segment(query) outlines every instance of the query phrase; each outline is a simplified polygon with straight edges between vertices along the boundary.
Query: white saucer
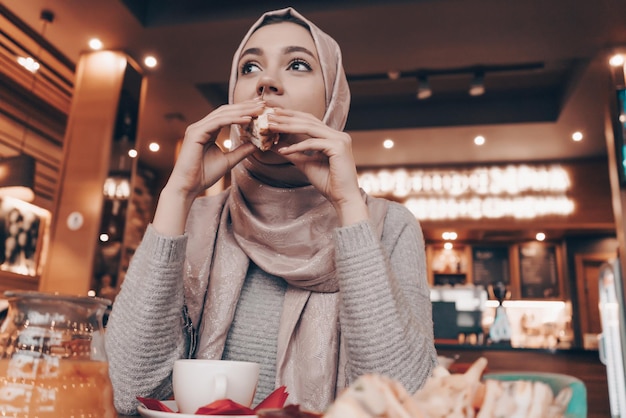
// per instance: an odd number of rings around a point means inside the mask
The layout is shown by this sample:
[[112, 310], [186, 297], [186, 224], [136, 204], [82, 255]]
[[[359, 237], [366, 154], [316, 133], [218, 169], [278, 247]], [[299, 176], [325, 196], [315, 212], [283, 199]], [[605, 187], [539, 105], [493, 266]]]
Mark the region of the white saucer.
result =
[[163, 400], [162, 403], [175, 412], [174, 413], [161, 411], [151, 410], [147, 408], [142, 404], [138, 406], [137, 410], [142, 417], [147, 418], [196, 418], [204, 416], [216, 418], [255, 418], [257, 415], [205, 415], [185, 414], [177, 413], [178, 409], [175, 400]]

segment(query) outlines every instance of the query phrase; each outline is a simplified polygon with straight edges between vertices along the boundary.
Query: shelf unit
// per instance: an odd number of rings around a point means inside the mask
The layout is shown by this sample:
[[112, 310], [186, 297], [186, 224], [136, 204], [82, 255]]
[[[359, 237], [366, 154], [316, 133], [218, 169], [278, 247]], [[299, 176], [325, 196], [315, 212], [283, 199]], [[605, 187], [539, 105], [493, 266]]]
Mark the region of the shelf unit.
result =
[[[564, 292], [561, 248], [557, 245], [550, 243], [529, 242], [512, 244], [480, 244], [454, 243], [452, 249], [445, 249], [443, 243], [435, 243], [427, 245], [426, 249], [428, 281], [430, 286], [443, 285], [475, 284], [487, 286], [499, 281], [503, 281], [509, 289], [511, 299], [537, 299], [561, 299], [565, 296]], [[536, 292], [531, 296], [528, 291], [521, 292], [527, 288], [529, 279], [537, 281], [537, 286], [556, 278], [557, 283], [549, 283], [554, 289], [550, 295]], [[542, 251], [538, 252], [536, 257], [526, 256], [525, 265], [520, 259], [520, 254], [532, 247], [539, 247]], [[528, 277], [528, 270], [543, 277]], [[546, 262], [542, 256], [544, 254], [550, 255], [550, 263]], [[536, 268], [529, 267], [528, 263], [537, 264]], [[550, 277], [543, 278], [548, 273]]]

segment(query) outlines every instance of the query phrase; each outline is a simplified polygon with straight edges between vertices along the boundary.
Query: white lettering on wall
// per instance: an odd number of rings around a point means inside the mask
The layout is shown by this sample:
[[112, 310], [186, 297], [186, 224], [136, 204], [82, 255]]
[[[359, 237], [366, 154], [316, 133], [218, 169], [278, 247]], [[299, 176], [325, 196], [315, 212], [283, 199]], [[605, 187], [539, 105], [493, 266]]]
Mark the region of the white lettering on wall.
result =
[[404, 203], [418, 219], [426, 220], [499, 218], [510, 217], [520, 219], [527, 219], [549, 215], [560, 215], [565, 216], [574, 212], [575, 204], [566, 194], [571, 186], [569, 175], [561, 166], [555, 165], [536, 166], [522, 165], [511, 165], [503, 167], [482, 167], [454, 170], [431, 169], [366, 171], [359, 174], [359, 184], [368, 193], [374, 196], [385, 196], [392, 197]]

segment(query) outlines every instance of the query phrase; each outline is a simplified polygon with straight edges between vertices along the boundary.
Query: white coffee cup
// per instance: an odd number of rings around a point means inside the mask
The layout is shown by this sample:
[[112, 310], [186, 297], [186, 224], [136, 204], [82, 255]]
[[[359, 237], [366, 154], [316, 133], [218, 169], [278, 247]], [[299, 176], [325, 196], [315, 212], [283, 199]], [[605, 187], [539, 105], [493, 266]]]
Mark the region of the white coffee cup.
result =
[[251, 406], [256, 389], [259, 375], [259, 364], [251, 362], [220, 360], [196, 359], [182, 359], [175, 362], [173, 370], [173, 390], [176, 403], [180, 413], [193, 414], [201, 407], [220, 399], [229, 399], [247, 407]]

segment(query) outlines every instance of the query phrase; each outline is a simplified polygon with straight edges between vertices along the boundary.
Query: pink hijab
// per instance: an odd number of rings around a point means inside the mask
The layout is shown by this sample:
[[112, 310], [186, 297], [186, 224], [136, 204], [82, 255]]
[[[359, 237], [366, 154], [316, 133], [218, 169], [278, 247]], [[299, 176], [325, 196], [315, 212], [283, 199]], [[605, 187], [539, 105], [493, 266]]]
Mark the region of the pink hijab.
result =
[[[233, 187], [217, 196], [197, 199], [192, 207], [187, 224], [188, 241], [185, 274], [185, 298], [192, 322], [199, 325], [199, 337], [196, 358], [221, 358], [225, 342], [234, 314], [250, 261], [266, 272], [283, 278], [288, 284], [279, 325], [276, 386], [286, 385], [290, 394], [288, 402], [323, 411], [346, 384], [345, 368], [347, 360], [342, 349], [339, 321], [339, 286], [335, 272], [333, 231], [340, 225], [334, 208], [312, 185], [276, 188], [276, 184], [288, 185], [291, 178], [302, 179], [302, 174], [294, 167], [270, 167], [249, 158], [232, 170]], [[251, 34], [259, 28], [266, 16], [291, 14], [308, 24], [322, 65], [326, 95], [326, 111], [323, 122], [339, 131], [344, 128], [349, 108], [350, 94], [341, 59], [341, 52], [336, 42], [292, 8], [266, 13], [251, 27], [234, 56], [230, 80], [229, 99], [231, 103], [238, 73], [238, 59]], [[364, 195], [370, 211], [370, 220], [381, 235], [388, 202]], [[237, 129], [231, 129], [231, 138], [238, 144]], [[262, 182], [259, 178], [271, 179], [272, 185]]]

